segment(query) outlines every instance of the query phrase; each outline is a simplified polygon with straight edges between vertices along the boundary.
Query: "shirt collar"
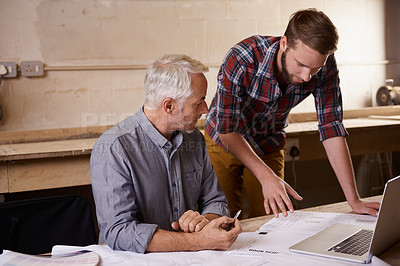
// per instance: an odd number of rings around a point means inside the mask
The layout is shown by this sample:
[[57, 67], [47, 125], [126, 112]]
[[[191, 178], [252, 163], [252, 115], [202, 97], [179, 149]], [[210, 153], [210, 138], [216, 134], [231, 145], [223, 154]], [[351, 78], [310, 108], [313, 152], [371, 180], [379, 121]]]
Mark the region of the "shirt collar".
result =
[[182, 142], [183, 138], [182, 132], [178, 131], [174, 132], [172, 136], [172, 143], [161, 134], [154, 126], [147, 117], [144, 112], [142, 107], [138, 113], [138, 121], [140, 126], [148, 137], [152, 140], [154, 144], [161, 148], [171, 149], [171, 148], [175, 147], [175, 148], [179, 147]]
[[[278, 96], [282, 93], [280, 89], [278, 89], [278, 83], [276, 77], [272, 74], [274, 73], [273, 68], [273, 63], [277, 53], [279, 49], [279, 43], [281, 38], [280, 37], [277, 41], [267, 48], [267, 50], [263, 60], [259, 67], [257, 71], [257, 76], [263, 76], [271, 80], [275, 81], [276, 85], [277, 85], [276, 89], [276, 93], [271, 94], [276, 96]], [[296, 88], [300, 88], [305, 86], [306, 82], [302, 84], [298, 85], [292, 85], [290, 84], [286, 90], [286, 94], [287, 93], [291, 91]], [[318, 75], [314, 75], [313, 78], [316, 76]]]
[[262, 62], [259, 66], [258, 70], [256, 75], [261, 76], [268, 77], [266, 78], [272, 79], [272, 77], [275, 81], [275, 76], [274, 78], [272, 74], [273, 72], [273, 62], [276, 56], [279, 47], [279, 43], [280, 39], [274, 43], [270, 46], [267, 49], [266, 53]]

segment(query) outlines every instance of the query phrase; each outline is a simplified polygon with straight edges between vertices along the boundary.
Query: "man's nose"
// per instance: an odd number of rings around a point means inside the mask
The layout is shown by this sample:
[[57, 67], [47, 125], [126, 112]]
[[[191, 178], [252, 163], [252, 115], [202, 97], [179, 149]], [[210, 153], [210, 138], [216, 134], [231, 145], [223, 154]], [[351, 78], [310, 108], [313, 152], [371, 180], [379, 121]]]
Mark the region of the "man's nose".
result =
[[303, 68], [301, 75], [301, 79], [305, 82], [306, 82], [310, 81], [311, 77], [312, 77], [310, 69], [307, 68]]
[[203, 105], [202, 106], [202, 112], [200, 113], [204, 114], [207, 114], [208, 112], [208, 107], [206, 102], [204, 101]]

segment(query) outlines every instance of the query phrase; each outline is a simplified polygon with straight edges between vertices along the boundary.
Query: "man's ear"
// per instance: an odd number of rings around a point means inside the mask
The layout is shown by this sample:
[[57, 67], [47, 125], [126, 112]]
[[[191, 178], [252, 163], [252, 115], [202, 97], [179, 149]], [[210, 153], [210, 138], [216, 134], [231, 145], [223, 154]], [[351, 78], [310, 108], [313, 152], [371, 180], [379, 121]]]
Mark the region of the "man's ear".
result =
[[285, 52], [287, 48], [287, 38], [286, 36], [282, 36], [280, 40], [280, 50], [283, 52]]
[[174, 99], [170, 98], [165, 98], [167, 99], [164, 99], [162, 103], [163, 109], [166, 114], [172, 114], [172, 110], [173, 111], [175, 107], [175, 103]]

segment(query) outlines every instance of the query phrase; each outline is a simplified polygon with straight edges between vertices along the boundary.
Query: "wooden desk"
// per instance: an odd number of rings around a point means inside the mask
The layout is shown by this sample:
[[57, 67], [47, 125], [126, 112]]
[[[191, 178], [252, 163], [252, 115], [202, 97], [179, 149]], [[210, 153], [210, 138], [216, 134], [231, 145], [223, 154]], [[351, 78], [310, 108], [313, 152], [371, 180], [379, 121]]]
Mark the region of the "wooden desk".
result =
[[[97, 138], [111, 126], [98, 126], [98, 127], [40, 130], [25, 132], [0, 132], [0, 193], [8, 193], [75, 186], [90, 185], [90, 174], [89, 159], [92, 148]], [[344, 122], [350, 134], [348, 138], [349, 147], [352, 155], [356, 155], [380, 152], [400, 151], [400, 106], [393, 106], [389, 107], [366, 108], [362, 110], [353, 110], [344, 114]], [[291, 114], [288, 119], [292, 121], [286, 131], [288, 138], [299, 138], [300, 160], [313, 160], [327, 158], [319, 139], [319, 134], [317, 128], [317, 122], [313, 121], [315, 113]], [[199, 128], [204, 128], [204, 119], [198, 123]], [[371, 114], [386, 115], [377, 117]]]
[[[331, 204], [314, 207], [310, 208], [302, 209], [302, 211], [327, 212], [342, 213], [353, 213], [350, 206], [345, 202], [341, 202], [339, 203]], [[264, 224], [275, 217], [272, 215], [267, 215], [265, 216], [241, 220], [241, 225], [244, 232], [253, 232], [257, 230]], [[396, 244], [381, 255], [379, 257], [383, 260], [391, 265], [400, 265], [400, 242]], [[376, 201], [381, 202], [382, 196], [373, 196], [375, 197], [366, 198], [367, 201]]]

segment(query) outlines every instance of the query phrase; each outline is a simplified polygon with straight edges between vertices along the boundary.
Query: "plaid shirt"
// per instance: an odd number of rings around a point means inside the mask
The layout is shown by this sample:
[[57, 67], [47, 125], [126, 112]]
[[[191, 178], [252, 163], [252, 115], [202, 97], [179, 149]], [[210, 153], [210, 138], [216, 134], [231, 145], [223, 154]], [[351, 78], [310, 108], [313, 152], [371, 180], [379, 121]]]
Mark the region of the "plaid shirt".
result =
[[233, 47], [226, 56], [218, 74], [218, 88], [212, 102], [206, 119], [205, 130], [216, 143], [223, 147], [218, 137], [218, 133], [224, 134], [232, 132], [240, 132], [255, 149], [260, 156], [272, 151], [279, 146], [286, 137], [284, 129], [288, 124], [288, 115], [290, 110], [311, 94], [314, 96], [317, 115], [319, 124], [320, 141], [337, 136], [347, 136], [348, 134], [342, 122], [343, 117], [341, 93], [339, 85], [338, 71], [334, 55], [329, 56], [325, 64], [318, 73], [314, 75], [310, 81], [297, 86], [289, 85], [283, 94], [273, 72], [273, 62], [279, 48], [280, 37], [269, 37], [256, 35], [244, 40]]

